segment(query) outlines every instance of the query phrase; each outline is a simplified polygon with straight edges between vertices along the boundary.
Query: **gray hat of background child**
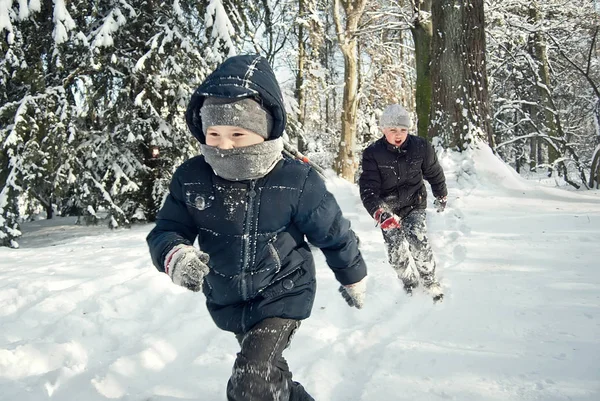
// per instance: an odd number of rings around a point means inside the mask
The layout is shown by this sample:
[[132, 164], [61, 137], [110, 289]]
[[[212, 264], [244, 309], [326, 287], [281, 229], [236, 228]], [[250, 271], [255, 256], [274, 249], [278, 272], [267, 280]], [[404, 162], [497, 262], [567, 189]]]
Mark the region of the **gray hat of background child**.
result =
[[237, 126], [251, 131], [261, 136], [266, 140], [269, 138], [273, 125], [273, 118], [271, 114], [256, 101], [250, 98], [241, 98], [243, 99], [229, 98], [207, 97], [204, 101], [200, 110], [203, 134], [206, 134], [208, 127], [220, 125]]
[[410, 116], [407, 110], [402, 106], [398, 104], [393, 104], [386, 107], [383, 112], [380, 118], [380, 128], [394, 127], [411, 128], [411, 123]]

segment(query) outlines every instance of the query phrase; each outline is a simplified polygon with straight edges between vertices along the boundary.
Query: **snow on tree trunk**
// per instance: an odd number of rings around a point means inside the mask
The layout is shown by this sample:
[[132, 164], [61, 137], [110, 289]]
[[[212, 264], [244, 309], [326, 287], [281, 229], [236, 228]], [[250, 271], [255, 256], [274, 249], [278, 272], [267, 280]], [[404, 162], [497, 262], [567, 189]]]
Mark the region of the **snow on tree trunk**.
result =
[[592, 188], [596, 188], [596, 189], [600, 188], [600, 144], [596, 148], [592, 157], [592, 163], [591, 167], [590, 176], [589, 187]]
[[[546, 43], [544, 37], [540, 31], [536, 30], [532, 35], [531, 40], [531, 52], [537, 66], [537, 70], [535, 71], [537, 84], [536, 87], [540, 106], [534, 115], [539, 126], [544, 128], [544, 134], [554, 138], [558, 137], [556, 122], [557, 117], [553, 107], [549, 66]], [[541, 18], [537, 1], [532, 1], [529, 6], [529, 21], [533, 26], [537, 26], [540, 22]], [[543, 153], [550, 165], [559, 158], [560, 154], [556, 149], [548, 145]], [[537, 143], [541, 146], [542, 142], [538, 139]], [[538, 157], [541, 156], [542, 152], [538, 152]], [[547, 162], [543, 161], [539, 164]]]
[[[306, 95], [305, 79], [306, 71], [307, 57], [305, 31], [305, 23], [304, 17], [306, 12], [304, 0], [298, 0], [298, 8], [299, 20], [297, 24], [298, 47], [297, 62], [297, 67], [295, 83], [295, 95], [298, 106], [297, 119], [299, 127], [302, 131], [305, 126], [306, 120], [306, 107], [305, 103]], [[304, 135], [300, 132], [298, 136], [298, 149], [301, 153], [306, 151], [306, 144], [304, 139]]]
[[484, 11], [483, 0], [435, 0], [432, 7], [433, 34], [432, 77], [433, 86], [430, 137], [440, 137], [446, 146], [460, 150], [466, 149], [477, 135], [493, 146], [493, 137], [490, 123], [485, 50]]
[[[334, 17], [337, 34], [344, 61], [344, 86], [342, 110], [342, 129], [335, 169], [340, 176], [354, 183], [358, 163], [356, 153], [357, 112], [358, 108], [358, 80], [359, 76], [358, 63], [358, 40], [355, 34], [366, 4], [366, 0], [358, 0], [346, 1], [334, 0]], [[340, 7], [344, 12], [345, 26], [342, 26], [342, 18], [340, 14]]]
[[342, 177], [353, 182], [357, 166], [356, 155], [356, 137], [357, 125], [356, 115], [358, 107], [357, 89], [358, 83], [358, 70], [356, 60], [356, 51], [354, 51], [356, 43], [350, 43], [342, 52], [344, 56], [344, 86], [342, 110], [342, 128], [341, 137], [338, 154], [336, 161], [336, 171]]
[[14, 162], [9, 155], [10, 151], [3, 149], [0, 153], [0, 246], [18, 248], [18, 239], [21, 235], [19, 228], [18, 217], [19, 217], [17, 201], [21, 189], [16, 183], [16, 176], [18, 171], [16, 166], [9, 166]]

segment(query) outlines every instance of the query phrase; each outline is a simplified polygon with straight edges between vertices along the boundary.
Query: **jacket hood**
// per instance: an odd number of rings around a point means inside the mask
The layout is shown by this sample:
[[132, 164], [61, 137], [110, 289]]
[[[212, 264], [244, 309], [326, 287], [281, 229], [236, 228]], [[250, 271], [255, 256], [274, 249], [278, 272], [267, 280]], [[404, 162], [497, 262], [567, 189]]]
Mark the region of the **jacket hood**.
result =
[[280, 88], [272, 68], [264, 57], [257, 55], [239, 55], [228, 58], [213, 71], [196, 90], [192, 96], [185, 115], [188, 127], [194, 136], [200, 143], [205, 144], [205, 136], [202, 130], [202, 122], [199, 110], [207, 97], [234, 98], [252, 98], [257, 101], [270, 112], [273, 118], [273, 127], [268, 139], [275, 139], [282, 136], [286, 123], [286, 113]]

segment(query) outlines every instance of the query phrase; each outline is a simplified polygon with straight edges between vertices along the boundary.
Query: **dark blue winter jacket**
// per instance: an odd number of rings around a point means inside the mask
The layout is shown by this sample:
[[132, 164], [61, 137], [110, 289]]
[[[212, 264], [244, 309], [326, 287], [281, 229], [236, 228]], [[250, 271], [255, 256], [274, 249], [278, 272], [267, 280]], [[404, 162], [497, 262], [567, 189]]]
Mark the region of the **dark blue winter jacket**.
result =
[[444, 172], [438, 161], [434, 148], [425, 139], [412, 135], [408, 135], [407, 140], [398, 148], [388, 143], [384, 136], [372, 144], [363, 152], [362, 165], [362, 171], [359, 181], [361, 198], [364, 206], [372, 216], [378, 208], [387, 208], [399, 216], [404, 217], [414, 209], [425, 209], [427, 205], [427, 193], [423, 178], [430, 183], [434, 197], [447, 196], [447, 190]]
[[[304, 319], [310, 315], [316, 289], [314, 261], [306, 240], [322, 250], [330, 267], [341, 284], [356, 283], [366, 276], [366, 267], [357, 246], [357, 240], [333, 196], [328, 192], [322, 179], [311, 167], [295, 160], [282, 159], [270, 173], [258, 180], [234, 182], [217, 177], [201, 155], [184, 163], [174, 174], [167, 199], [158, 215], [156, 225], [147, 238], [153, 262], [163, 272], [165, 255], [177, 244], [193, 244], [197, 238], [200, 249], [210, 256], [210, 272], [205, 278], [203, 290], [207, 298], [207, 306], [218, 328], [242, 334], [266, 317]], [[280, 136], [285, 125], [285, 113], [278, 85], [270, 68], [264, 59], [256, 56], [235, 57], [233, 62], [222, 64], [195, 93], [186, 117], [194, 136], [204, 143], [199, 112], [205, 96], [252, 96], [261, 100], [275, 118], [273, 137]]]

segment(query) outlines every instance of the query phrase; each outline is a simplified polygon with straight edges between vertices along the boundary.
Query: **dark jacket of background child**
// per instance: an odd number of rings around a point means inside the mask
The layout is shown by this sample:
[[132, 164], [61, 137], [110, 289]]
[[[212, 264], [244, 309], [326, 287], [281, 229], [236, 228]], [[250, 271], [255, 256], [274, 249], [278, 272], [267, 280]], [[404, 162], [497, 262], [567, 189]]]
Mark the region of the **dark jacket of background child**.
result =
[[[207, 307], [218, 327], [236, 333], [242, 333], [269, 316], [303, 320], [310, 315], [316, 290], [314, 261], [306, 239], [322, 250], [338, 281], [343, 285], [356, 283], [366, 276], [366, 268], [349, 223], [343, 216], [336, 201], [327, 190], [323, 181], [312, 168], [296, 160], [282, 159], [270, 173], [257, 180], [234, 182], [217, 177], [201, 155], [184, 162], [174, 174], [166, 202], [157, 217], [156, 226], [147, 237], [154, 265], [164, 271], [164, 257], [177, 244], [193, 244], [197, 237], [200, 249], [210, 256], [210, 272], [204, 280], [203, 291], [207, 298]], [[227, 61], [197, 89], [191, 100], [186, 117], [193, 134], [201, 143], [205, 143], [199, 111], [205, 97], [252, 97], [262, 102], [274, 118], [270, 139], [281, 137], [285, 124], [285, 113], [281, 93], [275, 77], [263, 58], [248, 56]]]
[[434, 197], [447, 196], [447, 190], [443, 170], [439, 163], [433, 147], [425, 140], [413, 135], [408, 135], [406, 142], [397, 148], [389, 144], [384, 137], [371, 144], [363, 153], [362, 172], [359, 181], [361, 198], [366, 209], [372, 216], [380, 207], [386, 207], [400, 217], [404, 217], [414, 209], [425, 209], [427, 205], [427, 193], [423, 179], [430, 183]]

